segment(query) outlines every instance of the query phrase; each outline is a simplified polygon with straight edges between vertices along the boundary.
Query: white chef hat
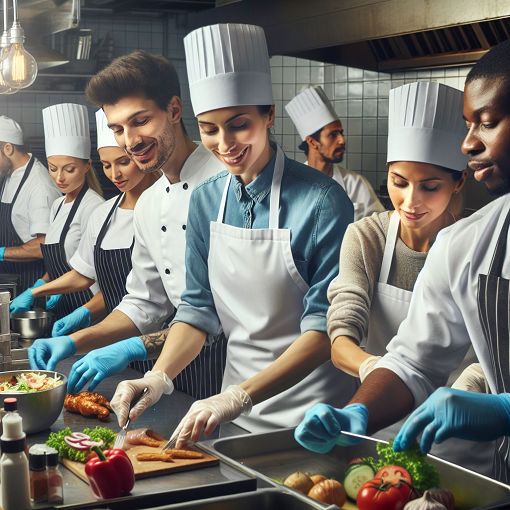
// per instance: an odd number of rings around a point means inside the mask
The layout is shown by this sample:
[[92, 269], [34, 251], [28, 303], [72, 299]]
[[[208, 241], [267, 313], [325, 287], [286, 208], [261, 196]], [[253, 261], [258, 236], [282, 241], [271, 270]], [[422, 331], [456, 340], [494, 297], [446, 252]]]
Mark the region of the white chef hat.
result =
[[113, 131], [108, 127], [108, 123], [104, 110], [100, 109], [95, 112], [97, 132], [97, 148], [98, 150], [104, 147], [119, 147], [118, 142], [117, 144]]
[[6, 142], [11, 143], [17, 145], [23, 145], [23, 134], [22, 130], [20, 126], [17, 122], [10, 118], [6, 116], [0, 116], [0, 142]]
[[268, 51], [264, 31], [260, 26], [244, 24], [218, 24], [202, 27], [193, 31], [184, 38], [187, 70], [192, 104], [195, 115], [220, 108], [244, 105], [273, 105], [271, 77]]
[[442, 166], [449, 169], [461, 171], [466, 168], [467, 158], [461, 151], [461, 144], [466, 134], [466, 127], [462, 118], [463, 104], [463, 93], [459, 90], [440, 83], [428, 82], [415, 82], [391, 90], [389, 95], [388, 142], [387, 162], [402, 161], [410, 161], [426, 163]]
[[44, 128], [46, 156], [62, 155], [75, 157], [82, 159], [90, 159], [91, 145], [89, 124], [87, 108], [83, 105], [68, 103], [62, 103], [45, 108], [42, 112]]
[[302, 140], [308, 136], [316, 132], [331, 122], [338, 120], [338, 116], [335, 111], [324, 91], [321, 86], [314, 86], [305, 89], [293, 98], [285, 107], [286, 111], [293, 122]]

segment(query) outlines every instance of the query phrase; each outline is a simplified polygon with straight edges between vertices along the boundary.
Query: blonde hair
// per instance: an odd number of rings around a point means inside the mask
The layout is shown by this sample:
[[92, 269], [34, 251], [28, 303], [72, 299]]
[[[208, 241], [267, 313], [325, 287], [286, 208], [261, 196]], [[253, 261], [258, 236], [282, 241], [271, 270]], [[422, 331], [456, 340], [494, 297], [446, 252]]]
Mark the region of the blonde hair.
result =
[[90, 161], [90, 168], [88, 172], [86, 174], [86, 180], [88, 187], [94, 191], [101, 196], [103, 196], [103, 191], [99, 180], [96, 174], [92, 164]]

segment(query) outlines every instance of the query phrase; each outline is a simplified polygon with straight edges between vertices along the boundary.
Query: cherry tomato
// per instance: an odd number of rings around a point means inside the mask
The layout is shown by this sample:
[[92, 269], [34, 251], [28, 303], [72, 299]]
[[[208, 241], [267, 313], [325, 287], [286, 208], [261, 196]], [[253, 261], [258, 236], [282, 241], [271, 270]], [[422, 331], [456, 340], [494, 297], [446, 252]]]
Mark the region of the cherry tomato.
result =
[[407, 483], [412, 484], [412, 478], [408, 471], [402, 467], [397, 465], [387, 465], [382, 468], [376, 473], [374, 478], [382, 478], [386, 482], [395, 484], [402, 480], [406, 481]]
[[412, 497], [412, 488], [406, 482], [401, 481], [396, 484], [386, 482], [379, 478], [374, 478], [363, 485], [358, 493], [357, 500], [357, 505], [360, 510], [402, 510], [406, 504]]

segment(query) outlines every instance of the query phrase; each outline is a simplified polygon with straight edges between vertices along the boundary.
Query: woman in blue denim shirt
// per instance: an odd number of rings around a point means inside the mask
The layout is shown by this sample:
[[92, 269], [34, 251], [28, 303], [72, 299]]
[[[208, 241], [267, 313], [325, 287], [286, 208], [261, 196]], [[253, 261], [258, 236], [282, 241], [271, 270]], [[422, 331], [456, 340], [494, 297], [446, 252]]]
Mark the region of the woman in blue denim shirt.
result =
[[202, 349], [207, 333], [217, 334], [223, 329], [229, 341], [222, 393], [195, 403], [174, 433], [179, 448], [189, 439], [196, 440], [202, 431], [209, 435], [219, 423], [232, 420], [249, 431], [263, 431], [296, 425], [314, 402], [346, 403], [355, 391], [355, 379], [334, 369], [330, 361], [330, 343], [326, 332], [327, 286], [338, 272], [339, 247], [347, 226], [353, 219], [353, 206], [342, 188], [333, 180], [301, 164], [286, 158], [280, 148], [269, 143], [269, 128], [273, 125], [274, 115], [268, 54], [263, 29], [250, 25], [226, 24], [199, 28], [184, 38], [192, 102], [203, 144], [225, 165], [226, 170], [199, 185], [192, 193], [187, 228], [186, 289], [161, 355], [150, 373], [140, 380], [120, 383], [112, 403], [121, 425], [126, 421], [130, 402], [145, 388], [150, 389], [129, 415], [133, 418], [173, 388], [170, 382]]

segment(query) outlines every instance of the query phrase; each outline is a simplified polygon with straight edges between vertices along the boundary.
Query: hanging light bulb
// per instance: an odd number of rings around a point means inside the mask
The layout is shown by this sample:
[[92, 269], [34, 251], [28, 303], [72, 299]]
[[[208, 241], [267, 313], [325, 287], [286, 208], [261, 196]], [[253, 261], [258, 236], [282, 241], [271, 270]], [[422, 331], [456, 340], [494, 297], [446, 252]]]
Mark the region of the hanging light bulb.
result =
[[17, 10], [17, 0], [13, 0], [13, 24], [10, 30], [10, 47], [6, 58], [1, 61], [1, 72], [6, 85], [15, 88], [20, 89], [28, 87], [34, 82], [37, 76], [38, 67], [34, 57], [25, 49], [23, 44], [25, 39], [24, 31], [18, 21]]
[[[6, 57], [8, 53], [10, 45], [10, 40], [8, 28], [8, 0], [3, 0], [3, 7], [4, 29], [2, 35], [0, 39], [0, 70], [1, 68], [1, 63]], [[14, 88], [8, 86], [3, 79], [1, 72], [0, 73], [0, 94], [11, 94], [16, 93], [18, 89]]]

